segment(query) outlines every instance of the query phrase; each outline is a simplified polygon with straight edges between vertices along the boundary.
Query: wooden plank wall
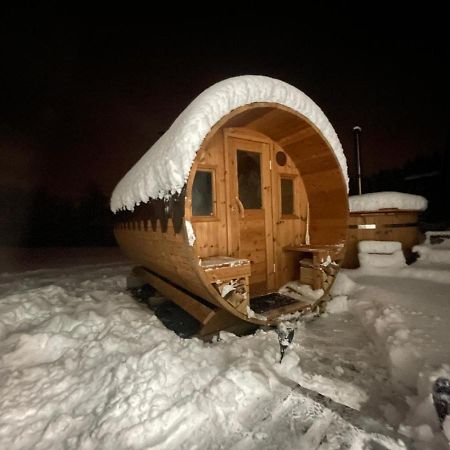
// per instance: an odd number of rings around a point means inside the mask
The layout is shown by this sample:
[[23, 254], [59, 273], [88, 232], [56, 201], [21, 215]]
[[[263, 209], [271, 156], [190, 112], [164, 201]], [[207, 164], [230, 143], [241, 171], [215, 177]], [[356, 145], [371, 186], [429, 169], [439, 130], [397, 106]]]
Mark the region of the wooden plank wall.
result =
[[[242, 138], [272, 142], [272, 177], [271, 181], [273, 194], [273, 234], [274, 262], [276, 267], [275, 290], [287, 282], [298, 278], [298, 254], [283, 251], [283, 247], [290, 245], [298, 245], [305, 242], [307, 207], [308, 201], [305, 187], [301, 176], [293, 161], [286, 152], [287, 162], [285, 166], [278, 166], [275, 156], [278, 151], [283, 151], [280, 145], [252, 130], [240, 128], [230, 130], [227, 134], [231, 133]], [[197, 239], [196, 243], [199, 257], [204, 257], [231, 254], [227, 244], [227, 230], [226, 179], [224, 159], [224, 138], [223, 133], [218, 132], [211, 140], [207, 147], [199, 152], [194, 169], [209, 168], [214, 168], [216, 175], [216, 217], [210, 219], [190, 217]], [[296, 201], [295, 208], [295, 213], [293, 217], [281, 217], [281, 200], [280, 179], [282, 175], [293, 177]], [[244, 226], [242, 230], [241, 242], [246, 242], [253, 247], [258, 248], [258, 243], [254, 242], [255, 234], [251, 226]], [[255, 264], [266, 264], [265, 252], [261, 250], [261, 255], [253, 250], [252, 259]], [[187, 207], [190, 208], [190, 198], [191, 186], [188, 186]], [[252, 277], [252, 284], [262, 280]], [[269, 118], [264, 117], [264, 121]]]
[[306, 187], [310, 206], [310, 227], [311, 243], [322, 244], [336, 244], [340, 242], [345, 242], [347, 231], [347, 194], [342, 185], [342, 175], [336, 159], [330, 156], [330, 150], [319, 135], [313, 135], [287, 145], [286, 149], [299, 169]]
[[[305, 188], [299, 172], [291, 158], [286, 153], [287, 161], [284, 166], [278, 165], [276, 161], [276, 153], [279, 151], [285, 151], [279, 145], [275, 143], [273, 148], [272, 163], [272, 181], [274, 197], [273, 208], [274, 238], [274, 250], [276, 269], [276, 282], [275, 288], [278, 289], [287, 282], [298, 279], [298, 255], [294, 252], [287, 252], [283, 251], [283, 247], [290, 245], [298, 245], [305, 242], [306, 225], [308, 202]], [[295, 194], [294, 215], [283, 218], [281, 208], [281, 178], [282, 174], [288, 177], [293, 177]]]
[[192, 253], [192, 248], [190, 248], [184, 237], [184, 233], [175, 234], [171, 221], [169, 221], [167, 232], [161, 233], [159, 221], [157, 231], [152, 231], [151, 226], [146, 230], [142, 227], [130, 224], [118, 224], [114, 230], [116, 238], [121, 248], [128, 257], [139, 264], [168, 279], [172, 282], [203, 298], [213, 301], [203, 282], [196, 272], [194, 265], [195, 263]]

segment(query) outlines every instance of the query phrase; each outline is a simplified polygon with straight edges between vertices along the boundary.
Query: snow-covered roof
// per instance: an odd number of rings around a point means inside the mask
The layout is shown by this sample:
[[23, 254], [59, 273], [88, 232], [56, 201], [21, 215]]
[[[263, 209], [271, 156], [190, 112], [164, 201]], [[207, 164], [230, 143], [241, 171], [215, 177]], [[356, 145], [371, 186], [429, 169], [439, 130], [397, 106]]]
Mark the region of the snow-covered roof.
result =
[[374, 211], [382, 209], [416, 210], [421, 211], [426, 209], [428, 203], [426, 199], [422, 196], [396, 192], [386, 191], [388, 192], [378, 192], [352, 196], [349, 197], [349, 206], [351, 212], [360, 211]]
[[133, 210], [135, 206], [152, 198], [162, 198], [176, 192], [180, 192], [188, 178], [191, 167], [204, 139], [215, 124], [232, 111], [244, 105], [259, 102], [276, 103], [290, 108], [308, 119], [322, 134], [336, 155], [347, 183], [347, 165], [341, 144], [332, 126], [320, 108], [306, 95], [296, 88], [282, 81], [262, 76], [249, 75], [226, 79], [205, 90], [182, 112], [169, 129], [138, 161], [117, 185], [113, 192], [111, 200], [111, 209], [115, 212], [121, 209]]

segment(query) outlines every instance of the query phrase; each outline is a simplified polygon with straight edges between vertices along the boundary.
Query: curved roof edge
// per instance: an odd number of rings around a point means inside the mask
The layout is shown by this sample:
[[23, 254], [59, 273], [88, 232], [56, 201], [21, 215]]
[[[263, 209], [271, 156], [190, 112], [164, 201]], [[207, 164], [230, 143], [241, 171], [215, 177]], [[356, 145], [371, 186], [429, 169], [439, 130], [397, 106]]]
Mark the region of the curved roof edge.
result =
[[288, 107], [302, 115], [318, 128], [334, 152], [339, 162], [345, 180], [348, 186], [347, 165], [341, 144], [334, 129], [321, 109], [306, 95], [296, 88], [282, 81], [264, 76], [250, 75], [231, 78], [221, 81], [202, 92], [178, 117], [169, 129], [140, 159], [121, 180], [114, 189], [111, 199], [111, 210], [115, 212], [121, 209], [133, 210], [135, 206], [152, 198], [161, 198], [176, 192], [180, 192], [188, 178], [190, 170], [197, 152], [211, 128], [225, 116], [235, 109], [248, 104], [260, 102], [275, 103]]

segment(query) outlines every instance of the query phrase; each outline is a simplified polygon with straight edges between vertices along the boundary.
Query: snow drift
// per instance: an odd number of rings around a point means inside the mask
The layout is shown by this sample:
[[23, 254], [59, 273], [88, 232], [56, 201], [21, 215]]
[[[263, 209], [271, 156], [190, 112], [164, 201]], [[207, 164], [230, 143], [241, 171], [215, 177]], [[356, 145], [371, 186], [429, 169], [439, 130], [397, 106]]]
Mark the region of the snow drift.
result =
[[413, 210], [422, 211], [426, 209], [428, 204], [427, 200], [421, 196], [397, 192], [385, 191], [387, 192], [378, 192], [352, 196], [349, 197], [349, 207], [351, 212], [368, 211], [374, 211], [382, 209], [390, 209]]

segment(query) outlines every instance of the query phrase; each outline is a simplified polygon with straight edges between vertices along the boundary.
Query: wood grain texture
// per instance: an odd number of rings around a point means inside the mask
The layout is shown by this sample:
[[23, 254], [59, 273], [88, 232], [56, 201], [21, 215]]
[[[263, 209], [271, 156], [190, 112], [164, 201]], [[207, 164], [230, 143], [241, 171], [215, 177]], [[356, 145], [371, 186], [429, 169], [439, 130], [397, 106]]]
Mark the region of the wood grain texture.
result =
[[[307, 223], [312, 244], [344, 245], [347, 234], [348, 207], [345, 181], [336, 157], [318, 129], [304, 117], [286, 107], [271, 103], [254, 103], [236, 109], [213, 126], [201, 145], [186, 183], [182, 221], [181, 232], [175, 233], [171, 219], [154, 221], [127, 214], [125, 220], [114, 228], [120, 246], [129, 257], [174, 284], [244, 320], [259, 323], [263, 322], [248, 318], [244, 309], [235, 308], [219, 296], [212, 283], [217, 282], [219, 275], [205, 272], [199, 265], [199, 259], [223, 255], [246, 258], [252, 261], [250, 274], [241, 274], [242, 269], [227, 270], [226, 276], [249, 278], [250, 296], [274, 291], [287, 282], [299, 278], [299, 255], [284, 250], [285, 246], [305, 244]], [[236, 152], [238, 148], [261, 153], [262, 198], [263, 209], [243, 211], [236, 199], [238, 192], [236, 181]], [[196, 171], [201, 169], [214, 171], [214, 213], [207, 217], [193, 217], [192, 212], [192, 187]], [[283, 177], [292, 179], [294, 184], [294, 207], [292, 215], [282, 215], [280, 183]], [[197, 239], [191, 247], [187, 239], [185, 221], [191, 222]], [[276, 152], [282, 152], [287, 156], [285, 165], [276, 164]], [[277, 311], [272, 313], [267, 323], [276, 322]], [[164, 204], [156, 201], [153, 207], [161, 208]], [[342, 258], [342, 250], [336, 258]]]

